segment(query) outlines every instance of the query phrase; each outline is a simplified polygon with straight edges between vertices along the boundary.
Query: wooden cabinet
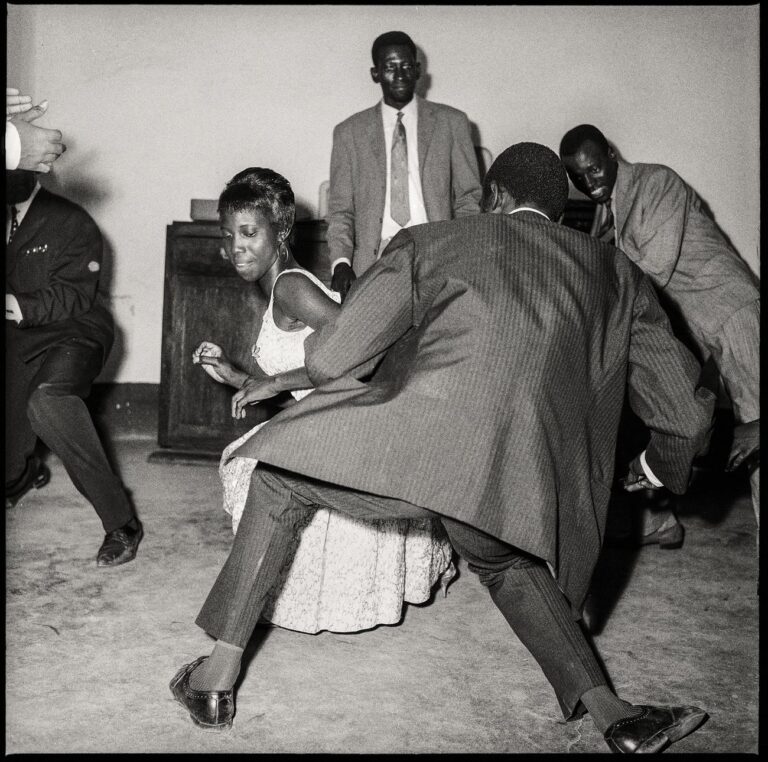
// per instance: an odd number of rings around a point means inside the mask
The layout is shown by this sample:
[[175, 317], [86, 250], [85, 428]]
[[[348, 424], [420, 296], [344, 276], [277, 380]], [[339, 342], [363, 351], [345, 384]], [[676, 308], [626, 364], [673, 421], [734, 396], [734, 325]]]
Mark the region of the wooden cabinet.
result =
[[[214, 382], [199, 366], [192, 363], [192, 353], [202, 340], [208, 340], [220, 345], [234, 362], [247, 371], [256, 367], [250, 351], [259, 332], [266, 303], [257, 285], [243, 281], [221, 254], [221, 238], [218, 224], [210, 222], [175, 222], [167, 227], [161, 368], [158, 420], [158, 448], [149, 460], [173, 460], [179, 462], [217, 462], [224, 447], [256, 424], [271, 417], [277, 408], [270, 402], [248, 407], [246, 419], [236, 420], [231, 417], [231, 400], [234, 388]], [[328, 283], [329, 273], [324, 221], [304, 221], [296, 223], [293, 234], [293, 251], [298, 262]]]

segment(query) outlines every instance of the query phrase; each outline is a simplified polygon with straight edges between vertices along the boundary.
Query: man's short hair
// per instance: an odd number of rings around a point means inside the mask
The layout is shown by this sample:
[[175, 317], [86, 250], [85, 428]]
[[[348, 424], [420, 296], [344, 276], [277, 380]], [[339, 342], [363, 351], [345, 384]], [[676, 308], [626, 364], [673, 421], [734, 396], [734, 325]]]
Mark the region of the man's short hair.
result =
[[485, 196], [490, 190], [490, 182], [494, 181], [511, 195], [517, 203], [533, 203], [553, 220], [557, 220], [564, 210], [568, 197], [568, 181], [565, 167], [557, 155], [549, 147], [533, 142], [522, 142], [513, 145], [503, 151], [496, 159], [486, 174], [483, 191]]
[[610, 150], [610, 145], [601, 131], [591, 124], [581, 124], [568, 131], [562, 138], [559, 151], [561, 156], [573, 156], [584, 143], [588, 141], [594, 142], [606, 151]]
[[417, 53], [416, 47], [410, 36], [401, 31], [391, 31], [382, 34], [375, 39], [372, 46], [371, 53], [374, 66], [378, 65], [378, 54], [381, 48], [389, 46], [405, 46], [409, 47], [415, 60]]

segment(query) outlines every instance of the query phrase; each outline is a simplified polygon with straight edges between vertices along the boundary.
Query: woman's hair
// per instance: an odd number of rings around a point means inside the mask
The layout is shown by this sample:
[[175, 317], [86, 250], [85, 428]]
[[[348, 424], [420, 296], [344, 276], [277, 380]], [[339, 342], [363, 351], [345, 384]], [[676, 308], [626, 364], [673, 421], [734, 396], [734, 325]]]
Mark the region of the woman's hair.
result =
[[250, 167], [236, 174], [227, 184], [218, 201], [218, 214], [258, 210], [262, 211], [276, 228], [279, 240], [285, 239], [293, 226], [295, 214], [295, 203], [294, 194], [287, 179], [270, 169], [257, 167]]

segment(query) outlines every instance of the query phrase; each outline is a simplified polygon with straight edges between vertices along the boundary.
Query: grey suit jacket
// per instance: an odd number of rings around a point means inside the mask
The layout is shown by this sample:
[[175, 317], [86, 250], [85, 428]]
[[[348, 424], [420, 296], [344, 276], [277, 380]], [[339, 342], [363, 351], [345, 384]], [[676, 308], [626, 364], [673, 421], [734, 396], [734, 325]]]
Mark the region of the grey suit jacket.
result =
[[634, 164], [619, 160], [614, 193], [616, 221], [617, 246], [647, 273], [660, 291], [664, 305], [676, 310], [687, 324], [693, 324], [694, 332], [712, 336], [739, 309], [760, 298], [755, 278], [746, 264], [731, 247], [712, 219], [704, 209], [700, 197], [671, 169], [662, 165], [638, 163]]
[[[236, 452], [299, 473], [366, 492], [398, 498], [465, 522], [551, 563], [562, 589], [577, 609], [582, 602], [601, 546], [614, 466], [617, 428], [628, 381], [632, 406], [652, 430], [647, 456], [650, 467], [670, 489], [681, 493], [687, 486], [691, 462], [705, 434], [713, 412], [713, 394], [696, 390], [699, 368], [691, 354], [674, 338], [648, 278], [615, 248], [528, 211], [511, 217], [485, 214], [407, 228], [396, 235], [379, 261], [359, 279], [336, 319], [305, 340], [306, 366], [317, 389], [298, 404], [282, 412]], [[383, 355], [372, 377], [366, 384], [356, 379]]]
[[[341, 255], [351, 260], [355, 273], [359, 276], [376, 261], [380, 242], [386, 187], [385, 139], [380, 104], [353, 115], [335, 127], [331, 160], [327, 239], [331, 263]], [[457, 109], [418, 98], [418, 145], [420, 174], [426, 213], [430, 221], [446, 220], [460, 216], [478, 213], [481, 190], [476, 157], [467, 116]]]

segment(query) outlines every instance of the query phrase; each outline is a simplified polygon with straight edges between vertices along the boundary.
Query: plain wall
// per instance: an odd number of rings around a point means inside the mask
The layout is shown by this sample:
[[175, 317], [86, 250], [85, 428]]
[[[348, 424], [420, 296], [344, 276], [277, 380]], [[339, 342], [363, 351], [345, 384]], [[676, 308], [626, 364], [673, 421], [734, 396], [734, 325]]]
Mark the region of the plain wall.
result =
[[99, 223], [107, 243], [107, 275], [121, 340], [101, 380], [159, 383], [166, 225], [175, 220], [188, 220], [191, 198], [216, 198], [226, 180], [245, 166], [270, 166], [288, 177], [309, 217], [317, 214], [319, 184], [328, 177], [332, 130], [337, 122], [377, 101], [381, 90], [370, 81], [370, 45], [377, 34], [392, 29], [406, 30], [419, 45], [427, 97], [463, 109], [476, 126], [476, 139], [495, 156], [511, 143], [531, 139], [557, 149], [564, 131], [583, 121], [597, 124], [627, 160], [669, 164], [700, 193], [743, 258], [759, 275], [759, 6], [355, 6], [9, 5], [8, 10], [8, 84], [51, 104], [41, 124], [62, 129], [68, 149], [45, 184], [82, 204]]

